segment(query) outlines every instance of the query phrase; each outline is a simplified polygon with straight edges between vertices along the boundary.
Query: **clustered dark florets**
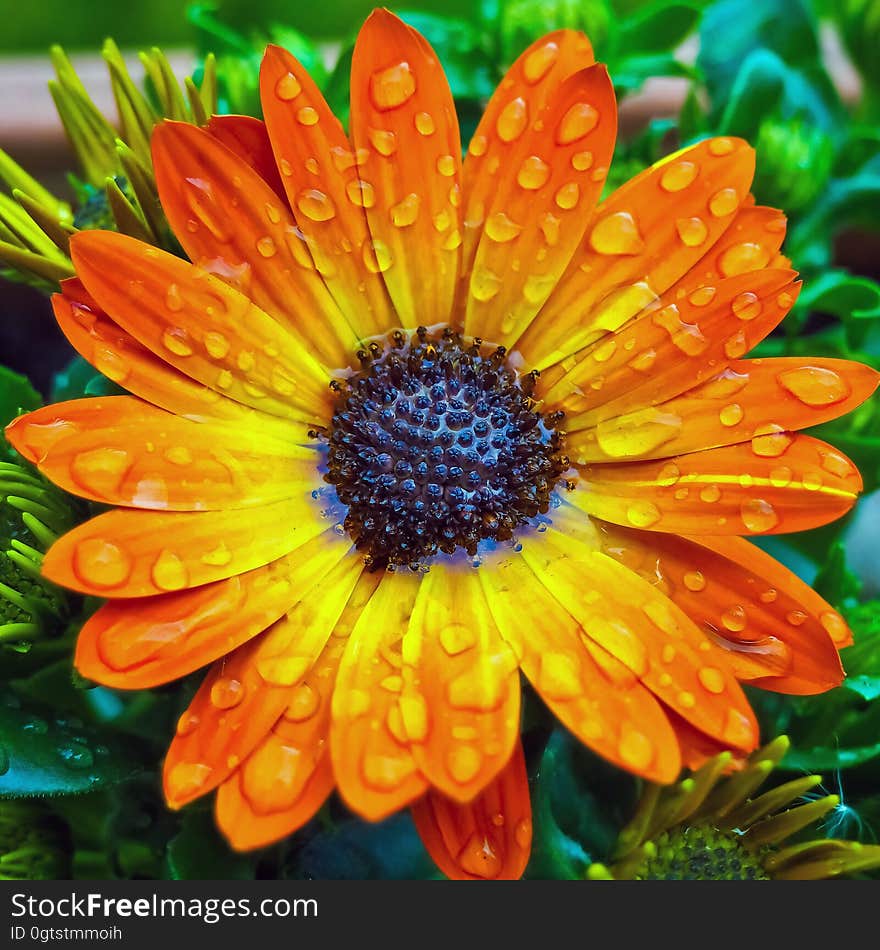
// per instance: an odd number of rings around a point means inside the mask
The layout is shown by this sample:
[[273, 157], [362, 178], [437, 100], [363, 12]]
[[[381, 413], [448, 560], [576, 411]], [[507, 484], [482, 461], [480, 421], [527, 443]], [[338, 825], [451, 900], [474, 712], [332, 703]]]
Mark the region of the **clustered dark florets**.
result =
[[345, 381], [333, 381], [340, 401], [327, 434], [329, 444], [327, 481], [334, 485], [339, 499], [348, 509], [343, 524], [371, 567], [393, 569], [404, 565], [416, 571], [438, 552], [453, 553], [460, 548], [475, 556], [479, 540], [511, 540], [517, 527], [548, 509], [552, 490], [569, 463], [562, 453], [564, 435], [555, 428], [563, 414], [541, 415], [532, 396], [537, 373], [520, 377], [506, 364], [503, 346], [486, 353], [480, 339], [467, 343], [452, 329], [435, 336], [420, 327], [412, 336], [397, 331], [385, 346], [374, 342], [357, 354], [363, 368]]

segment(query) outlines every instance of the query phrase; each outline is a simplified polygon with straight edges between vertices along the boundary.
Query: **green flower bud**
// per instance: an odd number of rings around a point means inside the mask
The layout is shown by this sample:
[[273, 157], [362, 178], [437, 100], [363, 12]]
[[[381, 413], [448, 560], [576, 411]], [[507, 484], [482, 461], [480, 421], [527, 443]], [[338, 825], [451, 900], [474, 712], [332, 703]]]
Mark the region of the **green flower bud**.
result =
[[761, 124], [755, 145], [757, 153], [757, 165], [754, 189], [759, 201], [790, 211], [795, 211], [811, 203], [824, 188], [830, 175], [834, 156], [832, 142], [824, 132], [808, 124], [801, 117], [785, 120], [771, 116]]
[[607, 35], [611, 16], [608, 5], [602, 0], [548, 0], [538, 4], [531, 0], [502, 0], [499, 13], [499, 26], [502, 61], [509, 64], [531, 43], [546, 33], [563, 28], [580, 30], [586, 33], [594, 47], [599, 47]]

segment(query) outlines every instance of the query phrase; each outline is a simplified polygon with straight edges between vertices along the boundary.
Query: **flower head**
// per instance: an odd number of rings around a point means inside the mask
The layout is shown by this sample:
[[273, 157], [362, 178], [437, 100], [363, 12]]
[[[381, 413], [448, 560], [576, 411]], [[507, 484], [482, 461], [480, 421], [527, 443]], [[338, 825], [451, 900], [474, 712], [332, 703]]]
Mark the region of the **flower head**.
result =
[[838, 795], [813, 796], [812, 790], [821, 784], [820, 776], [806, 775], [757, 794], [789, 748], [788, 738], [781, 736], [753, 754], [730, 773], [734, 763], [729, 753], [722, 753], [707, 761], [699, 770], [674, 786], [646, 786], [633, 821], [620, 833], [611, 865], [592, 864], [587, 872], [590, 879], [720, 880], [821, 879], [880, 868], [880, 846], [828, 838], [787, 843], [789, 838], [818, 823], [842, 804]]
[[758, 727], [738, 681], [785, 692], [820, 692], [841, 681], [837, 649], [850, 641], [845, 621], [800, 580], [738, 535], [797, 530], [825, 523], [851, 508], [862, 483], [854, 466], [834, 448], [797, 431], [845, 412], [866, 398], [878, 382], [873, 369], [835, 359], [743, 359], [795, 303], [797, 278], [780, 254], [785, 218], [749, 198], [754, 156], [746, 143], [727, 137], [701, 142], [650, 168], [599, 204], [617, 130], [613, 89], [583, 34], [559, 30], [527, 48], [498, 87], [462, 161], [456, 113], [440, 64], [423, 37], [386, 11], [376, 11], [360, 32], [352, 62], [350, 139], [299, 62], [279, 47], [267, 49], [260, 78], [265, 125], [231, 119], [221, 127], [164, 122], [152, 136], [153, 161], [161, 204], [189, 262], [118, 233], [84, 232], [70, 241], [77, 274], [54, 299], [59, 324], [79, 352], [133, 395], [62, 403], [17, 419], [7, 431], [14, 445], [59, 485], [116, 507], [68, 533], [49, 550], [43, 570], [54, 581], [108, 599], [81, 632], [75, 663], [86, 677], [124, 689], [148, 688], [212, 666], [180, 722], [165, 763], [165, 792], [173, 808], [217, 789], [217, 822], [236, 848], [258, 847], [300, 828], [335, 787], [354, 810], [373, 821], [411, 803], [422, 836], [443, 871], [459, 877], [518, 876], [530, 853], [529, 798], [519, 740], [520, 669], [567, 728], [608, 760], [660, 784], [726, 748], [748, 754], [758, 743]]

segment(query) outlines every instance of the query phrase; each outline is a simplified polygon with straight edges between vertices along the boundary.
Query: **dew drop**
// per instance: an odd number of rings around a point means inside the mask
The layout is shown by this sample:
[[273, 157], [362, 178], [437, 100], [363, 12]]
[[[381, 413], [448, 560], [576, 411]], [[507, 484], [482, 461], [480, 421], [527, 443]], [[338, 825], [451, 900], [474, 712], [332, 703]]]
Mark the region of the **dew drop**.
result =
[[207, 352], [213, 359], [222, 359], [228, 354], [230, 347], [229, 340], [221, 333], [214, 331], [210, 331], [204, 334], [203, 342]]
[[178, 719], [175, 732], [177, 736], [182, 738], [193, 733], [198, 726], [200, 722], [199, 716], [186, 710]]
[[134, 566], [133, 558], [120, 547], [111, 541], [99, 538], [90, 538], [77, 543], [74, 551], [73, 564], [74, 571], [81, 580], [90, 586], [102, 589], [110, 589], [118, 587], [125, 583], [130, 576]]
[[559, 124], [556, 135], [556, 143], [561, 146], [567, 146], [585, 137], [596, 127], [599, 117], [597, 110], [592, 106], [586, 103], [576, 103], [570, 107]]
[[476, 134], [470, 142], [468, 152], [476, 157], [480, 157], [486, 153], [488, 146], [488, 141], [485, 135]]
[[470, 291], [474, 298], [481, 302], [486, 302], [497, 296], [501, 289], [502, 283], [500, 277], [490, 270], [484, 268], [475, 270], [472, 276], [470, 287]]
[[785, 465], [774, 467], [771, 471], [769, 477], [771, 485], [774, 487], [781, 488], [785, 487], [791, 483], [793, 476], [793, 472], [791, 468]]
[[500, 113], [496, 122], [496, 130], [499, 137], [503, 142], [512, 142], [522, 134], [528, 123], [528, 111], [526, 101], [521, 97], [517, 97], [509, 102]]
[[245, 692], [243, 685], [239, 680], [231, 677], [220, 677], [215, 681], [210, 690], [211, 703], [219, 709], [231, 709], [243, 701]]
[[151, 570], [151, 577], [156, 587], [164, 591], [175, 591], [186, 587], [189, 579], [186, 567], [181, 558], [167, 549], [163, 549], [155, 560]]
[[644, 242], [639, 232], [633, 216], [628, 212], [617, 212], [606, 216], [595, 225], [590, 235], [590, 245], [598, 253], [608, 255], [633, 255], [641, 253], [644, 248]]
[[293, 722], [303, 722], [315, 715], [320, 704], [320, 696], [316, 690], [307, 683], [303, 682], [294, 688], [290, 701], [283, 714], [284, 719]]
[[183, 307], [183, 300], [178, 285], [172, 282], [168, 288], [165, 300], [167, 308], [174, 312], [180, 311]]
[[770, 254], [768, 250], [759, 243], [751, 242], [741, 242], [733, 245], [725, 250], [720, 257], [718, 264], [721, 274], [726, 277], [734, 276], [762, 269], [769, 262]]
[[736, 633], [742, 632], [747, 627], [747, 616], [744, 607], [740, 605], [734, 605], [727, 610], [722, 614], [721, 621], [725, 628], [731, 632]]
[[183, 357], [192, 355], [193, 349], [186, 331], [181, 328], [169, 328], [164, 331], [162, 339], [163, 345], [167, 350], [175, 355]]
[[754, 433], [751, 442], [752, 451], [760, 457], [773, 458], [781, 456], [793, 442], [793, 436], [778, 425], [772, 424], [759, 427]]
[[319, 122], [319, 114], [312, 106], [306, 106], [298, 110], [297, 115], [297, 121], [302, 125], [308, 127], [313, 126]]
[[708, 234], [708, 229], [704, 221], [698, 217], [689, 217], [676, 220], [676, 227], [679, 237], [683, 244], [691, 247], [698, 246], [706, 241]]
[[654, 324], [666, 330], [675, 346], [688, 356], [695, 356], [705, 351], [709, 344], [697, 325], [684, 322], [676, 305], [671, 304], [652, 315], [651, 319]]
[[725, 681], [723, 673], [718, 669], [714, 667], [703, 667], [698, 672], [698, 678], [700, 683], [708, 692], [716, 695], [722, 693], [725, 687]]
[[577, 206], [580, 196], [580, 190], [577, 182], [570, 182], [558, 188], [554, 199], [556, 204], [560, 209], [567, 210], [571, 210]]
[[93, 356], [95, 369], [114, 382], [121, 383], [130, 375], [131, 369], [129, 362], [118, 352], [106, 346], [96, 345]]
[[499, 243], [505, 243], [510, 241], [517, 237], [522, 231], [522, 227], [512, 220], [503, 212], [496, 212], [487, 219], [485, 227], [487, 236], [492, 240]]
[[527, 82], [532, 85], [538, 83], [549, 71], [557, 61], [559, 56], [559, 46], [553, 41], [546, 43], [534, 50], [526, 56], [523, 62], [523, 73]]
[[678, 192], [688, 187], [696, 179], [698, 172], [698, 166], [691, 161], [679, 161], [671, 164], [665, 169], [660, 179], [660, 185], [666, 192]]
[[474, 832], [456, 857], [456, 863], [467, 873], [479, 878], [486, 880], [496, 879], [501, 872], [503, 865], [502, 860], [496, 852], [492, 843], [489, 839], [477, 832]]
[[686, 572], [683, 577], [684, 584], [687, 589], [693, 592], [699, 592], [705, 589], [706, 585], [706, 581], [704, 575], [698, 570]]
[[82, 770], [90, 768], [94, 765], [94, 756], [90, 749], [84, 744], [75, 740], [72, 740], [59, 746], [58, 753], [63, 762], [70, 768], [77, 770]]
[[719, 413], [719, 419], [722, 425], [729, 427], [739, 424], [744, 419], [744, 411], [741, 405], [736, 403], [732, 403], [722, 408]]
[[734, 150], [734, 143], [730, 138], [724, 137], [710, 139], [708, 144], [709, 152], [715, 156], [721, 156], [729, 154]]
[[803, 366], [779, 374], [777, 378], [782, 387], [807, 406], [818, 408], [833, 405], [846, 399], [852, 393], [849, 385], [838, 373], [825, 367]]
[[420, 206], [420, 198], [418, 194], [414, 193], [410, 193], [400, 202], [390, 208], [389, 214], [393, 225], [399, 228], [410, 226], [417, 220]]
[[352, 179], [346, 185], [346, 193], [349, 201], [355, 206], [369, 209], [375, 205], [375, 191], [372, 184], [366, 181], [359, 179]]
[[705, 286], [694, 291], [688, 299], [693, 306], [700, 307], [708, 305], [714, 298], [717, 290], [713, 287]]
[[656, 505], [649, 501], [640, 501], [634, 502], [627, 508], [627, 518], [630, 523], [637, 527], [644, 528], [650, 527], [658, 522], [661, 518], [661, 514]]
[[762, 309], [761, 304], [757, 295], [751, 292], [745, 292], [736, 296], [731, 303], [731, 308], [734, 315], [739, 319], [745, 321], [750, 321], [757, 317], [761, 313]]
[[371, 273], [382, 273], [388, 270], [391, 266], [393, 262], [392, 256], [389, 247], [383, 242], [375, 239], [365, 241], [362, 248], [362, 256], [364, 264]]
[[275, 86], [275, 90], [277, 97], [283, 101], [289, 101], [294, 99], [301, 94], [302, 90], [301, 85], [296, 76], [289, 72], [278, 80]]
[[263, 258], [272, 258], [277, 252], [277, 248], [274, 241], [270, 236], [267, 235], [260, 238], [256, 243], [257, 250]]
[[381, 111], [385, 111], [397, 108], [409, 101], [416, 91], [416, 82], [415, 77], [408, 62], [403, 61], [396, 65], [373, 73], [370, 78], [370, 97], [375, 107]]
[[715, 484], [711, 484], [703, 487], [700, 491], [699, 496], [702, 501], [706, 503], [714, 503], [721, 499], [721, 490], [719, 486]]
[[723, 217], [733, 213], [739, 206], [739, 197], [735, 189], [731, 188], [723, 188], [717, 192], [710, 198], [709, 205], [709, 209], [712, 215], [716, 217]]
[[849, 637], [850, 633], [848, 626], [842, 617], [837, 613], [833, 611], [826, 611], [821, 614], [819, 618], [821, 624], [834, 642], [839, 643], [846, 641]]
[[728, 337], [724, 344], [724, 351], [727, 357], [731, 359], [735, 359], [740, 357], [746, 353], [748, 349], [748, 344], [747, 339], [743, 330], [740, 330]]
[[445, 177], [451, 177], [455, 175], [456, 171], [456, 162], [452, 155], [445, 154], [441, 156], [437, 159], [436, 166], [439, 173]]
[[524, 160], [517, 174], [517, 183], [526, 190], [538, 190], [546, 183], [550, 175], [550, 168], [542, 159], [533, 155]]
[[395, 153], [397, 149], [397, 136], [393, 131], [378, 129], [370, 129], [368, 132], [368, 138], [374, 149], [383, 156], [387, 157]]
[[466, 784], [475, 778], [479, 772], [482, 765], [483, 757], [480, 751], [472, 746], [456, 745], [449, 750], [447, 757], [447, 768], [453, 779], [460, 784]]
[[742, 503], [740, 511], [742, 520], [747, 530], [752, 533], [760, 533], [769, 531], [778, 525], [779, 517], [771, 504], [764, 499], [748, 499]]
[[301, 192], [297, 198], [297, 206], [304, 215], [313, 221], [327, 221], [335, 216], [335, 207], [331, 199], [323, 192], [317, 189], [308, 189]]
[[169, 798], [187, 798], [195, 794], [204, 786], [213, 770], [210, 765], [199, 763], [179, 762], [171, 770], [168, 776]]

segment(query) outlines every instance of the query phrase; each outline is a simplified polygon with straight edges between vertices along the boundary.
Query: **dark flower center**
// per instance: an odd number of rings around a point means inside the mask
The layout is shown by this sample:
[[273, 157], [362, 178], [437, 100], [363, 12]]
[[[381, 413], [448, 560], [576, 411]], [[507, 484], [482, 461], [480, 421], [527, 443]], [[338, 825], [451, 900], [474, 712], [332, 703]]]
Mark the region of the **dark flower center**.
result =
[[736, 832], [722, 831], [707, 823], [677, 828], [661, 835], [655, 841], [656, 850], [636, 873], [637, 878], [647, 880], [765, 880], [769, 877], [763, 866], [763, 852], [749, 847]]
[[480, 540], [509, 541], [519, 527], [548, 509], [553, 488], [569, 464], [562, 452], [564, 434], [556, 428], [563, 414], [541, 415], [532, 396], [537, 373], [520, 376], [508, 363], [504, 347], [489, 349], [478, 338], [468, 343], [450, 328], [434, 335], [420, 327], [412, 336], [397, 330], [385, 344], [374, 342], [357, 354], [362, 368], [346, 380], [332, 383], [340, 397], [328, 435], [328, 481], [335, 486], [339, 499], [348, 509], [343, 524], [371, 567], [393, 570], [402, 565], [418, 571], [438, 552], [451, 554], [460, 548], [475, 556]]

